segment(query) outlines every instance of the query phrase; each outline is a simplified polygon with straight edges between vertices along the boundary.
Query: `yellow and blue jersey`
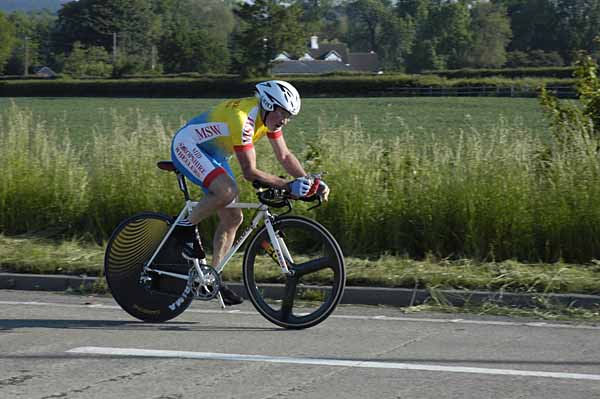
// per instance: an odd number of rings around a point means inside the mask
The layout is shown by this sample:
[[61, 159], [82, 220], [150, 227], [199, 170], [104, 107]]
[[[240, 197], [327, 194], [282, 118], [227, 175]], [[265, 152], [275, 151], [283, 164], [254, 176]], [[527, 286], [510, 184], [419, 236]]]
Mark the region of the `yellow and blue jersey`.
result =
[[234, 177], [227, 159], [235, 152], [248, 151], [254, 148], [254, 143], [265, 135], [275, 140], [281, 136], [281, 131], [270, 132], [262, 120], [258, 97], [240, 99], [223, 101], [211, 110], [192, 119], [176, 133], [172, 143], [172, 158], [177, 168], [195, 183], [205, 188], [221, 173], [227, 172], [230, 176]]
[[255, 142], [267, 134], [272, 138], [276, 138], [281, 135], [280, 131], [272, 132], [265, 126], [260, 114], [259, 100], [254, 97], [222, 101], [210, 111], [204, 113], [190, 120], [181, 130], [185, 130], [194, 135], [200, 148], [217, 157], [229, 157], [235, 152], [248, 150], [253, 148]]

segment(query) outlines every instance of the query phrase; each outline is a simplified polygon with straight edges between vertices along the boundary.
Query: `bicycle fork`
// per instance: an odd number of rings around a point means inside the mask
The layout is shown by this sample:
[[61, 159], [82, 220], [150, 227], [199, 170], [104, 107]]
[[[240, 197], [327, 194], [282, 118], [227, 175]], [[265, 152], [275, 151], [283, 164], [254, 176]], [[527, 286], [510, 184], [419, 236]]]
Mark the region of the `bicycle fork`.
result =
[[294, 276], [294, 271], [289, 268], [287, 262], [293, 263], [293, 260], [289, 251], [282, 237], [275, 231], [271, 218], [265, 218], [265, 223], [271, 244], [271, 248], [263, 245], [263, 249], [279, 264], [283, 274]]

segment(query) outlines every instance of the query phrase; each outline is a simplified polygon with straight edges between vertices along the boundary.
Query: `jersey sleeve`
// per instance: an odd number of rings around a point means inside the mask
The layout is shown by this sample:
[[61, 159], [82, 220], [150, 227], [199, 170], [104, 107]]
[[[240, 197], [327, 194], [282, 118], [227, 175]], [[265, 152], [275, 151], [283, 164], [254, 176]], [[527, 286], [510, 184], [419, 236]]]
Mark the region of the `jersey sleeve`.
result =
[[230, 123], [230, 131], [233, 148], [235, 152], [241, 152], [248, 151], [254, 148], [253, 141], [255, 132], [256, 118], [255, 112], [246, 113], [241, 110], [238, 110], [233, 117]]
[[282, 130], [276, 130], [278, 131], [269, 132], [267, 133], [267, 137], [272, 140], [278, 139], [279, 138], [283, 136], [283, 134]]

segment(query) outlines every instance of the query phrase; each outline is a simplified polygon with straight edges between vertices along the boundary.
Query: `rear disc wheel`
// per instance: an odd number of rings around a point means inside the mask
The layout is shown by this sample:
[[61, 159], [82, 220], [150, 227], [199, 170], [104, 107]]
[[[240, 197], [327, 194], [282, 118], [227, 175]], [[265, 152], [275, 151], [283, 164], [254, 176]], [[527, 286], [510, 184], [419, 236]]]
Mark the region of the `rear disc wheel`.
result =
[[[140, 213], [125, 220], [114, 231], [108, 243], [105, 255], [104, 268], [105, 276], [110, 290], [117, 303], [128, 313], [138, 319], [148, 322], [163, 322], [178, 316], [189, 306], [193, 298], [193, 294], [187, 280], [153, 273], [149, 273], [141, 279], [144, 264], [148, 261], [166, 234], [173, 222], [171, 217], [158, 213]], [[177, 227], [162, 248], [150, 267], [187, 276], [190, 265], [181, 255], [184, 240], [183, 233]]]

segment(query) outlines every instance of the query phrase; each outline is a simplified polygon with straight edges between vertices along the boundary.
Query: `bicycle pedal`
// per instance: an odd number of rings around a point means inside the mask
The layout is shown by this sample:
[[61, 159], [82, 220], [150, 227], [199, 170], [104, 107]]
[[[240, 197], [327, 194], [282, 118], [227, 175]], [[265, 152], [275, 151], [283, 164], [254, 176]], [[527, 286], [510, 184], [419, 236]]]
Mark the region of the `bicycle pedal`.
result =
[[204, 251], [198, 247], [193, 245], [192, 243], [186, 243], [183, 247], [181, 254], [184, 259], [191, 261], [195, 259], [199, 260], [201, 264], [206, 264], [205, 255]]
[[142, 275], [144, 276], [140, 276], [139, 282], [142, 286], [146, 288], [152, 288], [153, 278], [147, 275]]

